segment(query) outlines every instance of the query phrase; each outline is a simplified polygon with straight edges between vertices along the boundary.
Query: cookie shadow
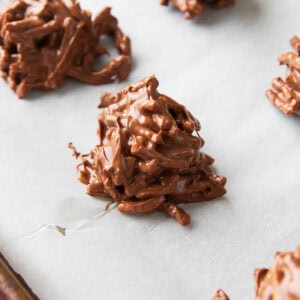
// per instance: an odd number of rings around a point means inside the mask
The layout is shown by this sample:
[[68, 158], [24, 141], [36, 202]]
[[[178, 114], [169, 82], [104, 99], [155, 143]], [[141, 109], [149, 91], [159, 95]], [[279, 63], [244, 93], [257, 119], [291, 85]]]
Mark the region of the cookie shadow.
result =
[[22, 99], [22, 101], [31, 102], [35, 102], [35, 101], [47, 98], [56, 98], [63, 99], [66, 95], [70, 93], [70, 91], [76, 91], [81, 89], [81, 85], [78, 81], [71, 79], [67, 79], [65, 83], [63, 85], [51, 90], [33, 89]]
[[221, 22], [231, 22], [233, 21], [238, 23], [242, 22], [244, 24], [248, 22], [252, 22], [257, 19], [261, 16], [260, 11], [260, 5], [259, 1], [255, 0], [238, 0], [234, 6], [229, 7], [219, 10], [208, 8], [206, 12], [196, 18], [195, 23], [202, 26], [212, 26]]

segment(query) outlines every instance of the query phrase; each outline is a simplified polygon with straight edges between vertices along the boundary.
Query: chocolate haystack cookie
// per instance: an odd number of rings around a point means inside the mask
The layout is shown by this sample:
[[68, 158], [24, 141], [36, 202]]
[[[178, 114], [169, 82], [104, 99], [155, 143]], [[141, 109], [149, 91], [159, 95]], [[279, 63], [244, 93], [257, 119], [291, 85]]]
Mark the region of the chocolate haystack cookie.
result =
[[217, 291], [213, 299], [214, 300], [229, 300], [229, 298], [224, 291], [220, 289], [220, 290]]
[[[86, 191], [93, 196], [109, 196], [119, 203], [118, 207], [121, 212], [132, 213], [149, 213], [156, 210], [164, 212], [173, 217], [183, 226], [190, 224], [190, 216], [178, 205], [182, 203], [190, 203], [210, 200], [225, 194], [225, 177], [214, 175], [210, 167], [213, 162], [211, 157], [199, 151], [204, 143], [198, 134], [200, 127], [199, 123], [184, 106], [157, 91], [158, 81], [153, 75], [137, 84], [123, 89], [118, 94], [105, 94], [102, 98], [100, 107], [105, 107], [98, 118], [99, 126], [99, 142], [89, 155], [81, 155], [83, 161], [78, 167], [80, 181], [88, 186]], [[74, 156], [78, 158], [80, 154], [71, 146]]]
[[282, 65], [287, 65], [287, 73], [285, 81], [279, 77], [273, 79], [272, 88], [266, 92], [266, 95], [273, 104], [275, 106], [281, 110], [287, 115], [296, 114], [300, 115], [300, 39], [297, 37], [293, 37], [291, 41], [292, 46], [296, 49], [296, 52], [289, 52], [282, 55], [279, 59], [279, 63]]
[[271, 299], [282, 300], [291, 300], [300, 299], [300, 245], [294, 253], [291, 252], [283, 253], [278, 252], [275, 256], [273, 266], [269, 269], [258, 269], [255, 271], [256, 291], [256, 300], [267, 300]]
[[208, 5], [214, 8], [218, 9], [233, 5], [235, 4], [235, 0], [164, 0], [160, 0], [161, 5], [163, 5], [167, 6], [169, 3], [171, 1], [174, 6], [184, 13], [186, 19], [192, 19], [194, 18], [205, 11], [205, 6]]
[[27, 285], [22, 277], [14, 271], [4, 257], [0, 254], [0, 299], [3, 300], [38, 300], [38, 298]]
[[[48, 90], [56, 88], [65, 82], [66, 77], [72, 77], [90, 84], [99, 84], [112, 82], [117, 79], [121, 81], [127, 78], [131, 65], [131, 58], [130, 39], [119, 29], [117, 19], [110, 12], [110, 8], [104, 8], [92, 21], [90, 12], [81, 9], [76, 0], [12, 0], [0, 13], [0, 68], [2, 76], [21, 99], [33, 88]], [[93, 66], [95, 59], [102, 55], [108, 54], [107, 48], [98, 41], [102, 35], [110, 36], [114, 39], [116, 47], [120, 55], [96, 71]]]

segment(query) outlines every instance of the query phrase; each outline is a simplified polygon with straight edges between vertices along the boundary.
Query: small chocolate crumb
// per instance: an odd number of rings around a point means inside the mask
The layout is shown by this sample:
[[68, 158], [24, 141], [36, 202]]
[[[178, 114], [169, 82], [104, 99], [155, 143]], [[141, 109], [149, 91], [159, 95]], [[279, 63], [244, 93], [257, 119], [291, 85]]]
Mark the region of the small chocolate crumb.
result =
[[66, 228], [56, 225], [56, 230], [61, 234], [64, 236], [66, 236]]
[[300, 115], [300, 62], [299, 64], [300, 56], [300, 37], [293, 37], [291, 40], [291, 44], [296, 50], [296, 52], [289, 52], [282, 55], [279, 59], [279, 63], [282, 65], [287, 65], [287, 74], [285, 80], [279, 77], [273, 79], [272, 84], [272, 89], [268, 90], [266, 93], [267, 98], [271, 101], [272, 104], [281, 110], [288, 115], [295, 114]]
[[75, 157], [76, 160], [81, 154], [80, 153], [76, 151], [76, 149], [73, 145], [73, 143], [69, 142], [68, 144], [68, 148], [71, 149], [72, 153], [72, 156]]
[[217, 291], [213, 299], [214, 300], [229, 300], [229, 298], [224, 291], [220, 289], [220, 290]]
[[[106, 94], [102, 96], [100, 107], [105, 107], [98, 117], [99, 129], [98, 127], [99, 143], [91, 152], [89, 157], [81, 156], [82, 162], [77, 166], [79, 180], [87, 186], [87, 193], [93, 196], [109, 196], [118, 202], [119, 211], [129, 213], [149, 213], [155, 211], [161, 211], [176, 219], [183, 226], [190, 224], [190, 216], [178, 205], [182, 203], [190, 203], [210, 200], [221, 196], [226, 193], [224, 186], [226, 182], [225, 177], [214, 175], [210, 167], [214, 160], [209, 156], [199, 151], [204, 143], [198, 133], [200, 129], [200, 124], [184, 106], [157, 91], [158, 80], [153, 76], [143, 80], [137, 84], [123, 89], [118, 94]], [[75, 149], [71, 147], [74, 154]]]
[[[104, 8], [92, 21], [90, 12], [81, 9], [77, 1], [49, 0], [13, 0], [0, 12], [0, 71], [2, 76], [19, 97], [23, 98], [32, 88], [47, 90], [56, 88], [64, 83], [67, 77], [72, 77], [88, 84], [100, 84], [113, 82], [117, 79], [121, 81], [127, 79], [131, 66], [131, 56], [130, 39], [119, 29], [117, 19], [111, 15], [109, 7]], [[101, 36], [111, 36], [120, 55], [115, 58], [111, 59], [109, 63], [97, 70], [93, 65], [96, 58], [109, 54], [107, 50], [100, 40]]]
[[160, 4], [166, 6], [168, 5], [170, 1], [171, 1], [174, 6], [184, 13], [186, 19], [193, 19], [198, 15], [202, 13], [206, 10], [205, 6], [208, 5], [214, 8], [219, 9], [229, 6], [234, 5], [236, 0], [160, 0]]

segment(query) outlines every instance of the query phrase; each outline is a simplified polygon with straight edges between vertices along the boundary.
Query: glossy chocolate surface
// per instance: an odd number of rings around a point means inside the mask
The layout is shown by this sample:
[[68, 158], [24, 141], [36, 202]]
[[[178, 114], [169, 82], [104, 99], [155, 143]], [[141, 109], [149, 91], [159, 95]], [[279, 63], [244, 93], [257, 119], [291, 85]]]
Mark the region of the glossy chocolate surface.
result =
[[[108, 83], [117, 80], [121, 81], [127, 78], [131, 67], [131, 58], [130, 39], [119, 29], [117, 19], [110, 12], [110, 8], [106, 7], [92, 21], [90, 12], [81, 9], [77, 1], [73, 0], [66, 1], [60, 0], [11, 0], [8, 5], [1, 10], [0, 15], [0, 65], [1, 75], [21, 99], [33, 88], [48, 90], [56, 88], [64, 83], [68, 76], [90, 84]], [[108, 51], [99, 39], [103, 36], [111, 36], [120, 55], [110, 60], [107, 64], [97, 69], [93, 65], [96, 58], [108, 54]]]
[[[83, 161], [78, 167], [80, 181], [87, 185], [88, 194], [95, 196], [109, 196], [119, 203], [118, 207], [120, 211], [130, 213], [145, 212], [149, 213], [158, 210], [166, 213], [173, 217], [182, 225], [188, 225], [190, 221], [189, 215], [178, 205], [182, 203], [190, 203], [209, 200], [225, 195], [225, 177], [214, 175], [210, 167], [213, 162], [212, 158], [199, 150], [205, 144], [198, 133], [200, 129], [200, 124], [184, 106], [157, 91], [158, 80], [153, 76], [122, 90], [116, 94], [106, 94], [102, 97], [100, 107], [105, 107], [100, 114], [98, 119], [99, 125], [99, 142], [89, 155], [82, 156]], [[74, 157], [78, 157], [79, 153], [73, 148]]]

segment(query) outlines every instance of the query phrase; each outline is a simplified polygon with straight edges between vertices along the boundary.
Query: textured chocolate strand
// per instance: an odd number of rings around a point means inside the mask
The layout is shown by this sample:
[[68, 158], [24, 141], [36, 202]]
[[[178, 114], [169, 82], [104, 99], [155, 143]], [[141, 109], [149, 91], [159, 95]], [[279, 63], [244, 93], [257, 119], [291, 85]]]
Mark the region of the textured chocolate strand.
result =
[[291, 40], [291, 44], [299, 54], [300, 51], [300, 38], [298, 36], [294, 36]]
[[282, 55], [279, 59], [280, 65], [287, 65], [287, 74], [285, 79], [278, 77], [273, 79], [272, 84], [272, 89], [267, 90], [266, 95], [272, 104], [284, 112], [285, 114], [290, 115], [295, 114], [300, 115], [300, 55], [300, 39], [297, 37], [293, 37], [291, 40], [291, 44], [296, 50], [296, 52], [289, 52]]
[[[129, 37], [124, 34], [118, 25], [118, 20], [111, 13], [111, 7], [105, 7], [92, 21], [90, 12], [81, 9], [77, 1], [49, 0], [13, 0], [0, 12], [0, 71], [2, 76], [19, 97], [23, 98], [33, 88], [46, 90], [56, 88], [64, 83], [68, 76], [89, 84], [100, 84], [124, 80], [128, 77], [131, 67], [131, 49]], [[94, 63], [97, 58], [110, 53], [101, 42], [101, 36], [107, 36], [113, 38], [114, 46], [118, 52], [118, 56], [112, 59], [105, 65], [94, 69]]]
[[118, 94], [103, 94], [100, 107], [105, 107], [99, 115], [98, 120], [99, 126], [98, 130], [99, 142], [89, 155], [81, 155], [70, 143], [69, 145], [74, 157], [81, 158], [82, 162], [77, 167], [78, 177], [81, 182], [87, 186], [87, 193], [93, 196], [109, 196], [117, 202], [119, 211], [126, 213], [150, 213], [156, 210], [161, 211], [176, 219], [183, 227], [190, 223], [190, 216], [178, 205], [182, 203], [191, 203], [211, 200], [225, 194], [226, 177], [214, 175], [211, 168], [214, 159], [200, 151], [205, 142], [199, 135], [200, 123], [186, 108], [169, 97], [157, 91], [158, 81], [154, 75], [135, 84], [123, 89]]
[[285, 300], [293, 300], [300, 299], [300, 244], [294, 252], [277, 252], [274, 257], [273, 265], [268, 269], [265, 268], [261, 269], [256, 269], [254, 273], [255, 283], [256, 284], [255, 291], [256, 295], [255, 299], [258, 300], [272, 299]]
[[32, 291], [21, 276], [15, 272], [0, 252], [0, 300], [37, 300], [39, 299]]

